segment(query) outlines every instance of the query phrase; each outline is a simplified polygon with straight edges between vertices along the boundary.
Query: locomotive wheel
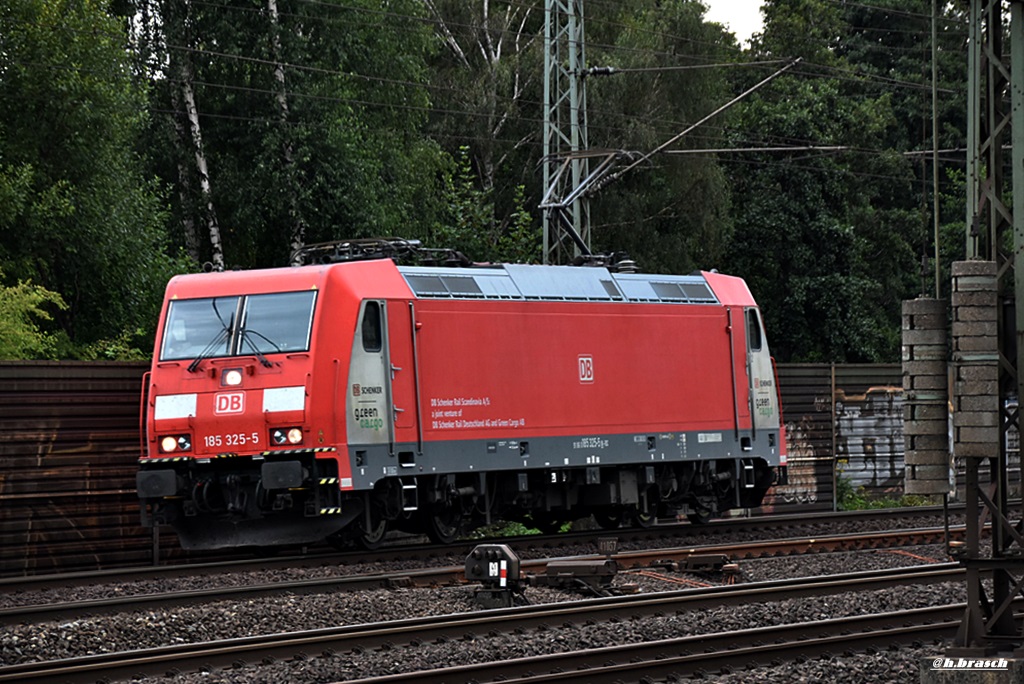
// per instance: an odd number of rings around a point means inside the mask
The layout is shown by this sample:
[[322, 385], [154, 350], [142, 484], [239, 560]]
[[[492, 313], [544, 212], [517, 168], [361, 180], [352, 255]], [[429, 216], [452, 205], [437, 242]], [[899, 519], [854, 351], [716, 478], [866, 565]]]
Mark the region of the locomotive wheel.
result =
[[617, 529], [621, 526], [623, 519], [622, 511], [617, 510], [610, 510], [606, 509], [593, 512], [594, 517], [596, 522], [602, 529], [609, 530]]
[[461, 530], [462, 515], [456, 511], [454, 515], [450, 509], [442, 513], [429, 515], [427, 521], [427, 535], [434, 543], [447, 545], [455, 541], [458, 537]]
[[383, 518], [371, 514], [371, 529], [368, 531], [364, 529], [365, 525], [365, 521], [360, 521], [357, 525], [356, 539], [360, 546], [367, 550], [377, 550], [382, 546], [387, 532], [387, 521]]
[[463, 516], [461, 502], [455, 490], [454, 481], [445, 476], [438, 476], [435, 485], [437, 492], [443, 493], [443, 498], [428, 510], [425, 523], [427, 535], [435, 544], [450, 544], [457, 539], [461, 531]]
[[631, 511], [630, 520], [632, 526], [646, 529], [654, 526], [657, 522], [657, 515], [649, 510], [645, 510], [638, 507]]
[[691, 524], [703, 525], [709, 522], [711, 518], [711, 512], [706, 509], [700, 509], [698, 510], [687, 514], [687, 517]]
[[365, 514], [361, 514], [351, 524], [340, 530], [326, 536], [325, 541], [333, 548], [340, 551], [351, 551], [355, 546], [371, 551], [380, 548], [383, 544], [388, 529], [387, 521], [373, 510], [371, 510], [371, 524], [372, 528], [370, 532], [365, 531]]

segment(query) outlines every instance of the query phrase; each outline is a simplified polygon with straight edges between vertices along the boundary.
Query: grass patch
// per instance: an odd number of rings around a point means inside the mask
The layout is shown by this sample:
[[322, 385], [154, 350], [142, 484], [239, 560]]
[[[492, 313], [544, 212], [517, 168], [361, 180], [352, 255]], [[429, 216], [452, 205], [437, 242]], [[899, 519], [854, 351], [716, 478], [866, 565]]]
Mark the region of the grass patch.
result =
[[863, 487], [854, 487], [852, 479], [839, 474], [836, 479], [836, 497], [838, 510], [845, 511], [913, 507], [935, 505], [932, 497], [917, 495], [904, 495], [898, 496], [880, 495], [872, 495]]

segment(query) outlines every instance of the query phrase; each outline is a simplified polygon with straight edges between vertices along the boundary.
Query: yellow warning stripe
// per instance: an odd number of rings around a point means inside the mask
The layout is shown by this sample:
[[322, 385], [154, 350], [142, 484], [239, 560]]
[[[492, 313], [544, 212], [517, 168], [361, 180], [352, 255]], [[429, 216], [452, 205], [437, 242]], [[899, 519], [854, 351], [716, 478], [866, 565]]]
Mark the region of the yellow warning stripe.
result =
[[287, 455], [309, 453], [318, 453], [333, 452], [337, 451], [337, 447], [318, 447], [314, 448], [305, 448], [286, 450], [282, 450], [266, 451], [262, 452], [261, 456], [278, 455]]
[[[235, 452], [230, 452], [212, 455], [198, 455], [192, 454], [185, 456], [161, 457], [152, 458], [150, 457], [139, 457], [138, 463], [165, 463], [189, 461], [208, 461], [213, 459], [232, 458], [238, 458], [243, 456]], [[316, 448], [311, 448], [284, 450], [266, 451], [253, 456], [248, 456], [251, 458], [286, 455], [295, 455], [313, 453], [320, 453], [337, 452], [337, 447], [318, 447]]]

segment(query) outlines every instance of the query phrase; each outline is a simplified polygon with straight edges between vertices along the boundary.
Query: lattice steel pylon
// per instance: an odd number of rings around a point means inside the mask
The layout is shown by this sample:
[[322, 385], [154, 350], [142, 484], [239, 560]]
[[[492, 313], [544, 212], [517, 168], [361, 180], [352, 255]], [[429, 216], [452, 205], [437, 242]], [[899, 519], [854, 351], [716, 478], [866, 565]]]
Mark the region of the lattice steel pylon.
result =
[[587, 197], [578, 195], [567, 201], [588, 174], [588, 161], [580, 152], [588, 149], [587, 136], [583, 0], [546, 0], [544, 114], [543, 137], [543, 180], [545, 196], [541, 205], [543, 212], [543, 263], [567, 263], [574, 256], [589, 252], [590, 242], [589, 209]]
[[[953, 651], [965, 654], [983, 654], [1022, 646], [1024, 639], [1015, 621], [1011, 605], [1016, 596], [1024, 594], [1024, 517], [1019, 506], [1011, 507], [1008, 496], [1007, 429], [1020, 426], [1017, 399], [1023, 395], [1018, 360], [1023, 358], [1021, 327], [1024, 322], [1024, 142], [1024, 0], [970, 0], [966, 257], [994, 263], [998, 289], [997, 354], [998, 427], [996, 440], [986, 448], [960, 456], [965, 468], [966, 539], [959, 557], [967, 572], [968, 605]], [[1004, 184], [1005, 138], [1008, 130], [1012, 136], [1009, 152], [1013, 179], [1009, 191]], [[1012, 14], [1009, 26], [1011, 64], [1005, 62], [1003, 11], [1008, 3]], [[991, 547], [985, 548], [982, 532], [986, 519], [991, 520]], [[982, 582], [991, 571], [992, 583]], [[958, 361], [969, 363], [978, 361], [962, 358]]]

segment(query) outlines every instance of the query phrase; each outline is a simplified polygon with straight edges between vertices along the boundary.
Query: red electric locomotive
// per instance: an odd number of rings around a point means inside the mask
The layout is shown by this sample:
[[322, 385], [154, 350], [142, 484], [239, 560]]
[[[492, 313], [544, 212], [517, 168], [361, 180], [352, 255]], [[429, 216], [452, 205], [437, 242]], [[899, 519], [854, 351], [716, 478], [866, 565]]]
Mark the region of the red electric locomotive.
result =
[[786, 459], [777, 383], [757, 306], [743, 280], [715, 273], [673, 276], [613, 272], [603, 267], [505, 265], [471, 269], [398, 265], [387, 259], [277, 269], [186, 275], [168, 283], [151, 370], [145, 381], [145, 441], [136, 482], [146, 524], [171, 524], [186, 549], [352, 541], [378, 546], [388, 529], [425, 532], [438, 542], [452, 541], [465, 526], [519, 519], [544, 529], [591, 514], [605, 526], [652, 524], [658, 516], [685, 514], [699, 520], [734, 508], [757, 507]]

